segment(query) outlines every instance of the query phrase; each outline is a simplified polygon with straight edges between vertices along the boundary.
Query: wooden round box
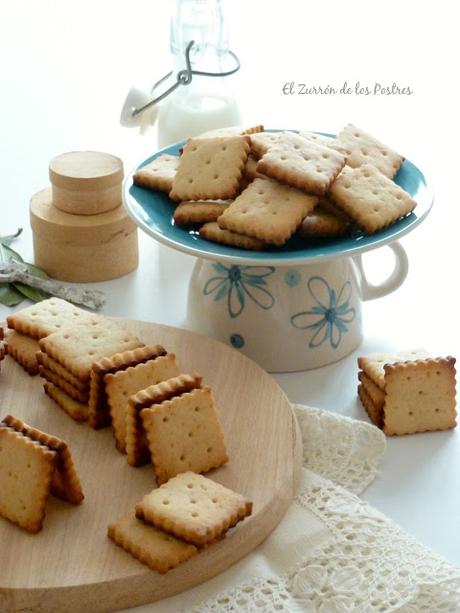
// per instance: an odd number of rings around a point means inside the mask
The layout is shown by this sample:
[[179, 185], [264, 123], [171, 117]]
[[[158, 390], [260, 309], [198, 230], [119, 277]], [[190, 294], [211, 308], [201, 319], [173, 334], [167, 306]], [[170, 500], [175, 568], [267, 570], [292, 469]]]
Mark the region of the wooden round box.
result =
[[92, 151], [74, 151], [58, 155], [51, 160], [49, 166], [49, 175], [52, 187], [52, 200], [55, 207], [65, 212], [78, 215], [91, 215], [103, 213], [121, 205], [121, 188], [123, 177], [123, 163], [119, 158], [107, 153]]
[[137, 227], [130, 219], [123, 207], [119, 206], [109, 211], [93, 215], [76, 215], [65, 212], [56, 207], [53, 201], [51, 188], [47, 188], [32, 196], [30, 204], [30, 220], [33, 233], [35, 264], [44, 270], [53, 278], [69, 282], [95, 282], [108, 280], [127, 274], [136, 268], [138, 263], [138, 246]]

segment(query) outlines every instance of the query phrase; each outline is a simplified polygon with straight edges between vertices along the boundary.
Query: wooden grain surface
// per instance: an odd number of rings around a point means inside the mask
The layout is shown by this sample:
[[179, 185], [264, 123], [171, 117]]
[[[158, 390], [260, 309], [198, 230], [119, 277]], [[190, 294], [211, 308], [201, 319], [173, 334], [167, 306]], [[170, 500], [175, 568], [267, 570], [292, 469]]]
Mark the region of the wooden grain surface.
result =
[[197, 370], [212, 387], [223, 425], [230, 458], [229, 464], [207, 475], [250, 498], [254, 504], [253, 515], [227, 534], [226, 538], [165, 575], [150, 570], [110, 541], [106, 535], [107, 525], [132, 510], [136, 502], [156, 485], [152, 465], [133, 469], [115, 448], [111, 429], [96, 431], [73, 421], [43, 393], [41, 378], [28, 376], [9, 356], [0, 366], [0, 417], [10, 413], [45, 431], [61, 437], [70, 444], [84, 489], [85, 501], [76, 507], [49, 496], [43, 531], [35, 536], [0, 518], [0, 609], [3, 613], [31, 611], [39, 613], [113, 611], [170, 596], [203, 582], [223, 571], [252, 550], [275, 528], [287, 509], [295, 492], [301, 463], [301, 442], [297, 424], [288, 400], [275, 381], [252, 361], [221, 343], [183, 330], [141, 322], [128, 322], [129, 327], [147, 343], [160, 343], [177, 354], [178, 362], [184, 372]]

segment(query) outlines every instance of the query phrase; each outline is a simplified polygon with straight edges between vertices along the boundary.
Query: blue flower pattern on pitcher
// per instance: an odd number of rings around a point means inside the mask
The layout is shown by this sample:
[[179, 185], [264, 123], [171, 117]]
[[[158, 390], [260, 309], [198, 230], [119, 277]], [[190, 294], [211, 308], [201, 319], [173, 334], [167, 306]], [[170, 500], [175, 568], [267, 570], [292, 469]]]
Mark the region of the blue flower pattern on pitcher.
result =
[[337, 295], [334, 289], [330, 288], [327, 282], [322, 277], [316, 276], [310, 278], [307, 285], [310, 294], [316, 304], [308, 311], [302, 311], [289, 318], [293, 326], [299, 329], [312, 331], [312, 336], [309, 342], [309, 348], [319, 347], [322, 343], [329, 342], [332, 348], [336, 349], [339, 345], [343, 334], [348, 332], [348, 324], [354, 320], [356, 314], [355, 309], [349, 306], [352, 290], [350, 281], [345, 282]]
[[245, 307], [246, 297], [262, 309], [267, 310], [274, 306], [275, 300], [272, 294], [266, 289], [267, 283], [266, 278], [275, 271], [275, 267], [269, 266], [244, 266], [232, 265], [226, 266], [219, 263], [213, 263], [212, 266], [217, 275], [209, 279], [204, 286], [203, 293], [206, 296], [213, 294], [216, 302], [225, 298], [227, 299], [227, 306], [230, 317], [234, 318], [239, 316]]

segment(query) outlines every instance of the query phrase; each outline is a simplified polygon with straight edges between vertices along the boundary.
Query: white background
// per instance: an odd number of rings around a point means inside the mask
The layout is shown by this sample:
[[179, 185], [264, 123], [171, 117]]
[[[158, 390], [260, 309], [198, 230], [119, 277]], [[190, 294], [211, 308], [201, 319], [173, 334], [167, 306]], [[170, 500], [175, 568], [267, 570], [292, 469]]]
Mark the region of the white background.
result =
[[[392, 295], [364, 306], [365, 342], [359, 350], [341, 363], [310, 373], [276, 376], [292, 401], [307, 403], [366, 420], [356, 397], [356, 355], [373, 350], [425, 347], [440, 355], [460, 355], [458, 284], [459, 246], [459, 130], [458, 35], [454, 1], [408, 2], [389, 0], [381, 2], [326, 0], [322, 2], [235, 0], [227, 5], [232, 47], [242, 59], [242, 70], [231, 81], [246, 123], [334, 132], [350, 121], [377, 136], [422, 168], [435, 193], [435, 207], [426, 221], [402, 242], [410, 258], [410, 273], [403, 287]], [[30, 196], [47, 185], [47, 165], [52, 156], [68, 150], [97, 149], [121, 156], [127, 169], [155, 151], [155, 132], [143, 136], [119, 126], [117, 118], [126, 92], [133, 82], [151, 83], [170, 69], [168, 3], [153, 1], [20, 1], [0, 3], [0, 233], [8, 234], [23, 226], [24, 234], [15, 246], [27, 260], [34, 258], [27, 210]], [[380, 476], [364, 496], [416, 537], [452, 561], [460, 564], [460, 439], [457, 431], [390, 439]], [[140, 268], [121, 280], [97, 285], [110, 295], [104, 313], [180, 325], [184, 324], [187, 281], [194, 259], [158, 245], [142, 234]], [[344, 81], [409, 86], [416, 92], [410, 97], [357, 97], [283, 96], [282, 89], [285, 81], [340, 86]], [[390, 265], [385, 252], [368, 255], [369, 268], [383, 275]], [[10, 311], [0, 306], [0, 320]]]

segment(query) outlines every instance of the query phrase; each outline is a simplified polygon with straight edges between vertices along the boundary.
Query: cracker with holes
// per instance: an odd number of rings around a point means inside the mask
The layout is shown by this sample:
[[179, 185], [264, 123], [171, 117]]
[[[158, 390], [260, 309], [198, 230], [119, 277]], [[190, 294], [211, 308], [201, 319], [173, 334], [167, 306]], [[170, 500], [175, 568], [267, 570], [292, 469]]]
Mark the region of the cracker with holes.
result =
[[79, 504], [83, 499], [83, 494], [70, 450], [65, 442], [29, 426], [17, 418], [8, 415], [0, 423], [0, 515], [30, 532], [37, 532], [42, 529], [47, 499], [51, 493], [73, 504]]
[[105, 357], [108, 357], [120, 352], [129, 350], [144, 346], [140, 340], [129, 332], [121, 323], [114, 320], [98, 318], [84, 323], [73, 324], [40, 340], [40, 349], [67, 370], [80, 381], [89, 382], [91, 372], [93, 364]]
[[157, 479], [160, 484], [180, 473], [189, 470], [199, 473], [204, 473], [221, 466], [229, 461], [222, 428], [214, 402], [210, 386], [205, 386], [182, 394], [148, 408], [142, 409], [140, 413]]
[[21, 310], [7, 317], [8, 326], [20, 333], [36, 339], [40, 339], [63, 328], [73, 323], [86, 322], [90, 322], [100, 318], [81, 309], [64, 300], [53, 297]]
[[365, 165], [354, 169], [346, 167], [341, 173], [330, 188], [329, 197], [342, 211], [350, 217], [355, 225], [368, 234], [372, 234], [390, 225], [411, 212], [416, 206], [416, 201], [412, 199], [410, 195], [390, 179], [379, 172], [374, 166]]
[[174, 178], [176, 174], [179, 163], [179, 157], [167, 154], [162, 154], [149, 163], [137, 170], [132, 177], [135, 185], [153, 190], [163, 191], [168, 193], [172, 188]]
[[173, 218], [177, 226], [178, 225], [203, 224], [205, 223], [216, 221], [219, 216], [223, 213], [232, 201], [198, 201], [196, 202], [181, 202], [176, 208], [173, 214]]
[[318, 201], [317, 197], [305, 193], [292, 187], [280, 184], [269, 179], [255, 179], [217, 220], [218, 226], [222, 229], [260, 239], [266, 243], [282, 246], [294, 233], [304, 218], [312, 212]]
[[191, 544], [178, 539], [168, 533], [146, 524], [138, 519], [132, 514], [108, 526], [108, 535], [115, 543], [151, 569], [163, 574], [187, 560], [198, 553], [198, 548]]
[[359, 390], [359, 396], [373, 422], [381, 427], [386, 435], [400, 435], [453, 428], [456, 424], [456, 382], [455, 359], [451, 357], [443, 358], [427, 357], [424, 352], [415, 351], [397, 355], [382, 355], [371, 358], [360, 358], [360, 366], [364, 368], [360, 376], [361, 384]]
[[177, 396], [195, 389], [201, 387], [202, 379], [200, 375], [196, 374], [181, 374], [177, 376], [173, 376], [139, 391], [128, 399], [128, 407], [126, 417], [126, 450], [128, 463], [133, 466], [140, 466], [150, 461], [151, 455], [147, 439], [140, 414], [141, 410]]
[[258, 172], [286, 184], [316, 195], [323, 196], [327, 191], [344, 166], [346, 157], [337, 151], [306, 139], [294, 133], [284, 133], [274, 145], [269, 147], [267, 151], [259, 161], [256, 168]]
[[177, 376], [180, 372], [176, 362], [176, 356], [172, 353], [163, 354], [160, 350], [157, 356], [152, 355], [151, 359], [113, 373], [107, 373], [104, 378], [105, 391], [112, 421], [117, 449], [123, 453], [126, 451], [127, 442], [126, 438], [127, 430], [128, 399], [137, 392], [161, 381]]
[[396, 175], [404, 160], [404, 158], [369, 134], [349, 123], [337, 136], [335, 140], [334, 147], [339, 147], [344, 151], [347, 157], [347, 165], [353, 168], [358, 168], [364, 165], [371, 165], [378, 169], [382, 174], [391, 179]]
[[7, 338], [8, 355], [10, 355], [29, 375], [36, 375], [38, 372], [39, 366], [37, 358], [37, 353], [39, 350], [39, 346], [37, 340], [19, 333], [13, 330], [8, 333]]
[[257, 238], [247, 236], [226, 230], [220, 228], [217, 222], [210, 222], [203, 225], [199, 230], [199, 235], [207, 240], [218, 243], [235, 247], [251, 250], [262, 250], [267, 248], [268, 246], [265, 242]]
[[343, 236], [349, 232], [351, 228], [351, 223], [349, 218], [339, 209], [327, 200], [323, 198], [315, 208], [312, 213], [303, 220], [298, 230], [299, 237], [308, 238], [330, 238]]
[[147, 495], [136, 507], [136, 516], [158, 528], [166, 530], [179, 538], [199, 546], [208, 544], [223, 536], [227, 530], [252, 513], [252, 503], [240, 494], [212, 480], [193, 472], [184, 472], [171, 479]]
[[240, 184], [250, 148], [249, 143], [249, 136], [229, 136], [231, 137], [189, 139], [184, 148], [169, 197], [176, 201], [190, 201], [224, 199], [234, 199], [240, 191]]
[[109, 425], [112, 421], [106, 389], [106, 376], [155, 359], [158, 357], [166, 355], [166, 350], [160, 345], [150, 345], [114, 354], [109, 357], [105, 357], [93, 364], [91, 374], [89, 400], [89, 425], [96, 429]]

